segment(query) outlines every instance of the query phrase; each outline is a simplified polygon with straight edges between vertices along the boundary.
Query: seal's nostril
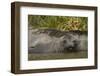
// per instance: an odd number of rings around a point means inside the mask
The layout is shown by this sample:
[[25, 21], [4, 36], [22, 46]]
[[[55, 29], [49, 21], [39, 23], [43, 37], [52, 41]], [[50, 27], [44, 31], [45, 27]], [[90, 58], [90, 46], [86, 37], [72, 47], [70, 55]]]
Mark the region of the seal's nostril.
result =
[[74, 48], [70, 47], [68, 48], [71, 50]]

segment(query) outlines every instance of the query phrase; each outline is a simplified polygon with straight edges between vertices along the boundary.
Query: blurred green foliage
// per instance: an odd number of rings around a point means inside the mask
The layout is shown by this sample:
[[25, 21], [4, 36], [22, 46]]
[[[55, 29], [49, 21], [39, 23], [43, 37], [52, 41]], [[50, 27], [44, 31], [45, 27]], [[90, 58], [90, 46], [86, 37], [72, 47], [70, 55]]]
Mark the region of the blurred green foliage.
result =
[[49, 28], [50, 30], [50, 28], [59, 30], [63, 31], [74, 30], [87, 31], [88, 25], [87, 26], [88, 21], [88, 18], [86, 17], [81, 17], [67, 16], [51, 16], [37, 15], [28, 15], [28, 25], [33, 27], [34, 28], [41, 28], [45, 29]]

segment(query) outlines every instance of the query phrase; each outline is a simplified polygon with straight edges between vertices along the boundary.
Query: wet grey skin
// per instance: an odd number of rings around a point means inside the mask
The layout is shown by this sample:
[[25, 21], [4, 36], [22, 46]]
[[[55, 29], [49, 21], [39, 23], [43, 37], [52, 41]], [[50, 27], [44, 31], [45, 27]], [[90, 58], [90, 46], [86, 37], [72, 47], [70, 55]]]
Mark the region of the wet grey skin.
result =
[[[72, 30], [68, 31], [62, 31], [54, 29], [38, 29], [34, 31], [33, 32], [33, 28], [31, 31], [32, 31], [30, 35], [28, 36], [33, 35], [31, 39], [34, 39], [30, 42], [33, 43], [28, 47], [29, 53], [60, 53], [71, 52], [86, 51], [87, 49], [87, 31], [81, 31], [77, 30], [73, 31]], [[41, 41], [45, 38], [46, 41]], [[35, 37], [36, 35], [36, 39]], [[46, 42], [47, 41], [49, 42]]]

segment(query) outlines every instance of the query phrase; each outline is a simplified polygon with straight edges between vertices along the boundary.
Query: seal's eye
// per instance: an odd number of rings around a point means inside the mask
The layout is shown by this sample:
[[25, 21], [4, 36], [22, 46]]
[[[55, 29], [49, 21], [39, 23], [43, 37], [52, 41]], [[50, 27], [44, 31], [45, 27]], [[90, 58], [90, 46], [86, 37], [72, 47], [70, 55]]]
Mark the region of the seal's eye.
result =
[[76, 46], [79, 44], [79, 43], [80, 42], [75, 40], [73, 42], [75, 47]]
[[67, 43], [67, 41], [65, 40], [63, 40], [63, 43]]
[[78, 41], [74, 40], [72, 41], [75, 43]]

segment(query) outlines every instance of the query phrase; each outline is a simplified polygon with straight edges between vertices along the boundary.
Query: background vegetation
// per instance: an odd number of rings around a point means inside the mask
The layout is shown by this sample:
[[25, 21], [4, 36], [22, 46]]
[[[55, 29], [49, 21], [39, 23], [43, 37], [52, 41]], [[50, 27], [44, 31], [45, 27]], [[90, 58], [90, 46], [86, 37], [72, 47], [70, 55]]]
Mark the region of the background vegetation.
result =
[[88, 20], [88, 18], [86, 17], [81, 17], [67, 16], [51, 16], [37, 15], [30, 15], [29, 14], [28, 19], [29, 26], [32, 26], [34, 28], [41, 28], [45, 29], [49, 28], [50, 30], [50, 28], [59, 30], [63, 31], [74, 30], [87, 31], [88, 25], [87, 26]]

